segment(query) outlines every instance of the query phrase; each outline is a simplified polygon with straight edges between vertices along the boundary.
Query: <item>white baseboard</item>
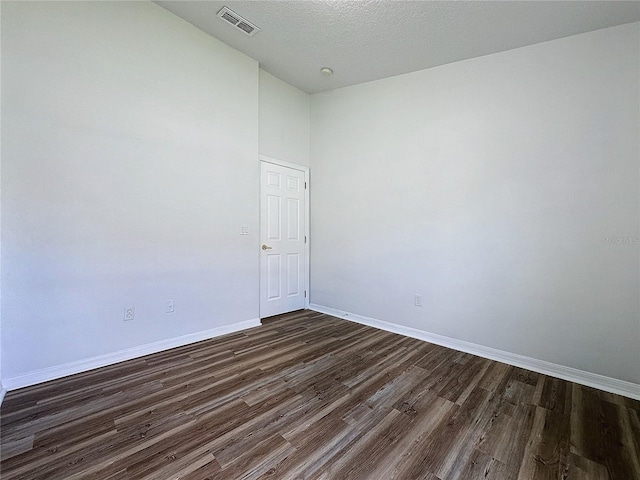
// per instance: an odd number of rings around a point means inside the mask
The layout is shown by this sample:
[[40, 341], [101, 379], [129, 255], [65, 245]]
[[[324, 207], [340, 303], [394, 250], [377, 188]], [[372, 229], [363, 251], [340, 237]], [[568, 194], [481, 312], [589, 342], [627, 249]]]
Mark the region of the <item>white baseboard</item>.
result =
[[246, 329], [261, 326], [258, 318], [249, 320], [208, 330], [160, 341], [82, 360], [30, 372], [19, 376], [2, 379], [3, 387], [8, 391], [60, 378], [147, 355], [224, 335]]
[[472, 343], [376, 319], [315, 304], [311, 304], [309, 308], [315, 311], [394, 333], [414, 338], [485, 358], [534, 371], [540, 373], [635, 399], [640, 400], [640, 384], [625, 381], [557, 364]]

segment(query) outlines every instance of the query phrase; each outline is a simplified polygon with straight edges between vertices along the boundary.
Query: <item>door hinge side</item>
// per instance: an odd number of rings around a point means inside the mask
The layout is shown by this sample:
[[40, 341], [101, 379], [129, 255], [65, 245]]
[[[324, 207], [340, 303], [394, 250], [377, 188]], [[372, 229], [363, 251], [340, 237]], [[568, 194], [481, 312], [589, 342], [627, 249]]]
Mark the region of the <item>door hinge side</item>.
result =
[[305, 191], [307, 188], [307, 183], [305, 180], [304, 185]]
[[307, 296], [307, 292], [305, 289], [304, 294], [305, 299]]
[[304, 242], [306, 245], [307, 241], [307, 236], [304, 236]]

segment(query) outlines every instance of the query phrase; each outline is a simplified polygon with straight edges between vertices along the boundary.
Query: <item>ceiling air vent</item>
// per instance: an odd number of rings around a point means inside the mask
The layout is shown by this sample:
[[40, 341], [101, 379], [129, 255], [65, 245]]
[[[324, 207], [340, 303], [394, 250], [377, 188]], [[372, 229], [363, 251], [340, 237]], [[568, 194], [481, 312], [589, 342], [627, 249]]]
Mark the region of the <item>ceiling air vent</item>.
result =
[[255, 35], [260, 29], [255, 25], [245, 19], [225, 6], [218, 12], [217, 16], [222, 19], [229, 23], [249, 36]]

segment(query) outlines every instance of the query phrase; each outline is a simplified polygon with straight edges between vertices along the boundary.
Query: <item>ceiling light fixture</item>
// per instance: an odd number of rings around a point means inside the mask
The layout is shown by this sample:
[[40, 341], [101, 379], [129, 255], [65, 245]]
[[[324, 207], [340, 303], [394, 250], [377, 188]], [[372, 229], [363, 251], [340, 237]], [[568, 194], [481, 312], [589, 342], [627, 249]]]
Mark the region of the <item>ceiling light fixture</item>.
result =
[[320, 70], [321, 74], [325, 76], [329, 76], [333, 74], [333, 70], [331, 68], [327, 67], [322, 67]]

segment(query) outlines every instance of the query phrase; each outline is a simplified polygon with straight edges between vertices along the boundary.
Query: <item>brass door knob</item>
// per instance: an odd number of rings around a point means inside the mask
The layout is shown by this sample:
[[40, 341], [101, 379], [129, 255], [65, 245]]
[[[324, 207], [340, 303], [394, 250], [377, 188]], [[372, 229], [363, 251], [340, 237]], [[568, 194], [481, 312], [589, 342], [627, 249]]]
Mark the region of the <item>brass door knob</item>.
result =
[[261, 248], [263, 249], [261, 250], [268, 250], [273, 248], [269, 246], [263, 244]]

